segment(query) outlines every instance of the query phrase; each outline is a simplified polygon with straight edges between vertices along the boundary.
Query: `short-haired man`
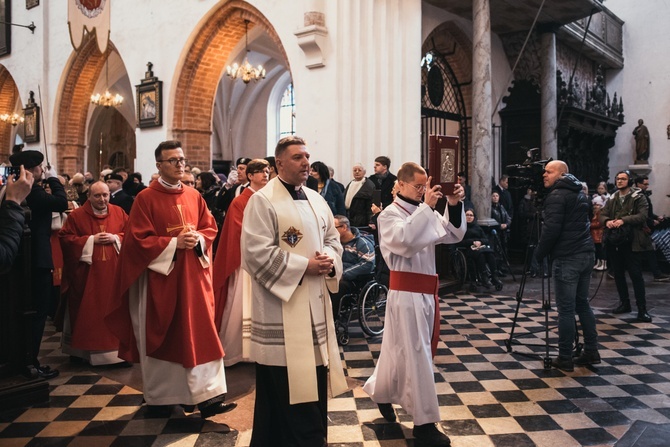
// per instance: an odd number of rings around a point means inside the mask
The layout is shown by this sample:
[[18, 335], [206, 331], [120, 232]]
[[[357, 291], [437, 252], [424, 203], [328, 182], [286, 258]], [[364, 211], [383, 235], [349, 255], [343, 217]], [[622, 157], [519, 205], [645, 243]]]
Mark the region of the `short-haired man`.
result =
[[365, 177], [366, 169], [361, 163], [355, 163], [352, 169], [353, 179], [347, 186], [344, 192], [345, 207], [352, 226], [357, 227], [363, 227], [369, 225], [372, 217], [373, 192], [375, 188], [374, 184], [370, 179]]
[[[122, 188], [123, 183], [123, 179], [121, 175], [114, 173], [105, 176], [104, 181], [108, 186], [110, 194], [109, 203], [120, 207], [129, 215], [134, 201], [133, 197], [125, 192]], [[89, 199], [90, 197], [90, 191], [89, 193]]]
[[380, 156], [375, 158], [374, 167], [374, 174], [368, 178], [375, 184], [375, 189], [381, 191], [381, 201], [382, 209], [385, 208], [393, 202], [393, 196], [392, 191], [397, 177], [389, 171], [391, 163], [391, 160], [385, 156]]
[[191, 172], [184, 172], [181, 183], [189, 187], [195, 188], [196, 183], [194, 174]]
[[244, 213], [241, 242], [242, 266], [252, 278], [251, 359], [256, 362], [256, 396], [251, 447], [284, 446], [327, 446], [327, 404], [329, 383], [333, 397], [347, 390], [335, 334], [328, 291], [336, 292], [342, 269], [341, 259], [342, 249], [329, 206], [317, 192], [302, 186], [310, 173], [309, 153], [303, 139], [291, 135], [278, 141], [275, 151], [278, 176], [250, 198]]
[[[646, 303], [646, 292], [641, 267], [642, 262], [646, 256], [645, 252], [652, 249], [652, 242], [650, 237], [644, 230], [648, 216], [648, 201], [640, 189], [632, 186], [633, 180], [629, 171], [621, 171], [616, 174], [615, 180], [617, 190], [610, 198], [600, 212], [600, 220], [605, 227], [605, 241], [608, 264], [612, 269], [620, 301], [619, 306], [612, 311], [616, 314], [629, 313], [631, 309], [628, 287], [626, 283], [625, 274], [627, 270], [632, 281], [638, 311], [637, 320], [641, 322], [652, 322], [651, 318], [647, 312]], [[607, 242], [607, 231], [621, 227], [627, 228], [631, 235], [630, 240], [619, 245], [614, 245], [611, 241]]]
[[[217, 210], [221, 211], [225, 215], [233, 199], [239, 196], [249, 183], [245, 174], [247, 165], [252, 159], [245, 157], [239, 157], [236, 162], [236, 176], [230, 175], [228, 177], [228, 182], [223, 185], [217, 196], [216, 205]], [[236, 179], [234, 182], [231, 180]]]
[[375, 250], [373, 242], [366, 237], [362, 236], [360, 232], [356, 227], [352, 227], [349, 220], [346, 216], [339, 215], [335, 215], [334, 218], [335, 227], [338, 231], [343, 249], [342, 259], [343, 269], [342, 277], [339, 284], [339, 291], [331, 296], [334, 317], [338, 315], [340, 301], [342, 296], [361, 288], [364, 284], [359, 281], [369, 279], [375, 270]]
[[[63, 271], [61, 292], [66, 304], [66, 308], [62, 342], [63, 353], [86, 360], [93, 366], [119, 363], [124, 361], [118, 357], [119, 340], [104, 324], [105, 310], [114, 305], [116, 298], [113, 285], [118, 263], [118, 254], [122, 244], [124, 228], [128, 218], [126, 212], [121, 208], [110, 203], [110, 189], [106, 183], [96, 182], [89, 187], [89, 198], [84, 205], [71, 212], [58, 235], [63, 254]], [[119, 176], [116, 173], [107, 176]]]
[[144, 397], [151, 413], [168, 418], [174, 404], [192, 405], [198, 404], [202, 419], [232, 410], [236, 404], [224, 404], [224, 397], [227, 390], [223, 360], [223, 352], [214, 323], [214, 300], [211, 276], [211, 245], [216, 233], [216, 224], [203, 198], [196, 189], [183, 186], [181, 180], [186, 162], [180, 141], [164, 141], [155, 149], [155, 161], [161, 177], [137, 195], [132, 215], [125, 230], [116, 279], [117, 306], [106, 320], [120, 340], [119, 356], [125, 360], [140, 363], [142, 372]]
[[503, 173], [500, 177], [497, 185], [492, 188], [493, 192], [497, 192], [500, 197], [500, 202], [505, 208], [511, 219], [513, 219], [514, 211], [514, 207], [511, 194], [509, 191], [509, 177]]
[[414, 420], [413, 434], [416, 439], [415, 445], [450, 446], [450, 439], [438, 430], [435, 424], [441, 420], [434, 379], [432, 357], [435, 353], [439, 336], [439, 309], [437, 293], [439, 283], [435, 265], [435, 248], [436, 244], [460, 242], [467, 230], [462, 201], [464, 194], [462, 186], [457, 184], [452, 195], [447, 196], [447, 206], [443, 215], [433, 210], [442, 195], [439, 185], [431, 186], [432, 177], [427, 177], [425, 170], [416, 163], [408, 162], [403, 164], [398, 173], [398, 191], [394, 202], [380, 213], [378, 220], [380, 250], [391, 271], [384, 335], [379, 359], [373, 373], [363, 388], [377, 404], [385, 420], [395, 421], [396, 417], [392, 404], [399, 404]]
[[[555, 295], [558, 314], [559, 352], [557, 358], [552, 361], [552, 366], [565, 371], [573, 371], [574, 364], [583, 365], [600, 363], [600, 358], [597, 348], [597, 335], [595, 318], [588, 302], [591, 274], [595, 259], [595, 247], [590, 234], [589, 199], [582, 189], [581, 182], [568, 172], [568, 166], [562, 161], [557, 160], [547, 163], [543, 177], [544, 187], [549, 190], [544, 202], [543, 215], [543, 225], [535, 255], [539, 264], [546, 256], [550, 257], [555, 285]], [[581, 356], [572, 359], [575, 337], [575, 312], [579, 317], [584, 336], [585, 349]]]
[[[648, 216], [646, 224], [650, 234], [654, 231], [655, 227], [659, 225], [664, 218], [653, 213], [653, 205], [650, 197], [652, 192], [649, 188], [649, 180], [648, 176], [644, 175], [636, 178], [635, 181], [635, 186], [640, 189], [647, 199], [648, 203]], [[665, 274], [660, 270], [656, 256], [656, 252], [653, 248], [646, 252], [648, 263], [654, 277], [654, 282], [665, 282], [670, 281], [670, 276]]]

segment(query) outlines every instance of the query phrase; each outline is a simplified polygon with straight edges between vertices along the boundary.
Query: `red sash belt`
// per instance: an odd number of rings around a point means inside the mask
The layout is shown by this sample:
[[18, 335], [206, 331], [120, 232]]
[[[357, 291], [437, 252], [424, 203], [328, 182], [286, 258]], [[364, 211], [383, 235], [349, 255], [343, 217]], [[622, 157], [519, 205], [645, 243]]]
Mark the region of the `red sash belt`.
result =
[[439, 285], [439, 280], [438, 275], [431, 275], [418, 273], [399, 271], [390, 271], [390, 290], [400, 291], [413, 293], [430, 294], [434, 295], [435, 306], [433, 331], [431, 339], [431, 349], [433, 357], [435, 356], [439, 338], [440, 324], [440, 317], [438, 293]]

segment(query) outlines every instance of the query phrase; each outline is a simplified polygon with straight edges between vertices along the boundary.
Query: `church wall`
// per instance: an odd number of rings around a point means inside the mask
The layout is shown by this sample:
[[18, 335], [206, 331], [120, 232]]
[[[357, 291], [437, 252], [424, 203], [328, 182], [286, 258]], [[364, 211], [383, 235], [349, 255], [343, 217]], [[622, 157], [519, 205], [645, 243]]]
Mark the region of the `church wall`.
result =
[[608, 0], [606, 6], [623, 20], [624, 68], [620, 70], [610, 70], [607, 75], [608, 83], [608, 90], [616, 90], [622, 95], [624, 104], [625, 124], [618, 130], [615, 148], [611, 151], [610, 162], [611, 179], [620, 170], [633, 163], [635, 151], [635, 142], [632, 132], [637, 125], [638, 119], [643, 119], [650, 133], [650, 183], [653, 191], [652, 200], [655, 214], [670, 214], [670, 198], [665, 196], [670, 193], [670, 139], [668, 139], [668, 127], [670, 123], [670, 84], [668, 76], [670, 69], [670, 28], [667, 21], [670, 16], [670, 3], [664, 0], [647, 0], [642, 8], [640, 3], [623, 0]]

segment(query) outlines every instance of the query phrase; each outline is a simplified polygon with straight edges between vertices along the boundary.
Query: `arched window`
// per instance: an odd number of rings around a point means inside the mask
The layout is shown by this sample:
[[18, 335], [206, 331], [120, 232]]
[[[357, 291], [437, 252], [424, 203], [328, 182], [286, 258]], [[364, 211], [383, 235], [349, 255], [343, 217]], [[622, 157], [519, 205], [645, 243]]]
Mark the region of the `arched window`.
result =
[[279, 111], [279, 137], [282, 138], [291, 135], [295, 135], [295, 107], [293, 87], [292, 83], [290, 83], [284, 92], [281, 101]]

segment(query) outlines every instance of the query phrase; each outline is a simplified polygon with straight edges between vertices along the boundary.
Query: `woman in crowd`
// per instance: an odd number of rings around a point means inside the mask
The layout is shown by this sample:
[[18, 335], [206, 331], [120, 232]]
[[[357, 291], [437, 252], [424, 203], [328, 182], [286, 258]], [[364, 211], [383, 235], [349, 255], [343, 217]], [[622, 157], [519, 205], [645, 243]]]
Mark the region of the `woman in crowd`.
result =
[[346, 215], [346, 211], [344, 203], [344, 197], [342, 191], [331, 181], [329, 171], [327, 165], [320, 161], [316, 161], [311, 166], [311, 170], [310, 175], [318, 181], [318, 191], [328, 204], [334, 216], [335, 215]]
[[214, 210], [216, 201], [216, 195], [220, 188], [220, 187], [217, 181], [218, 179], [212, 172], [201, 172], [196, 179], [196, 188], [202, 195], [210, 211], [214, 214]]
[[466, 248], [465, 253], [468, 258], [472, 259], [481, 282], [487, 289], [493, 285], [497, 287], [502, 287], [502, 283], [497, 276], [497, 270], [495, 256], [493, 251], [489, 244], [488, 238], [481, 227], [476, 222], [474, 209], [469, 208], [465, 210], [465, 214], [467, 225], [467, 230], [462, 241], [456, 245]]

